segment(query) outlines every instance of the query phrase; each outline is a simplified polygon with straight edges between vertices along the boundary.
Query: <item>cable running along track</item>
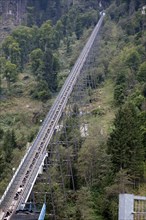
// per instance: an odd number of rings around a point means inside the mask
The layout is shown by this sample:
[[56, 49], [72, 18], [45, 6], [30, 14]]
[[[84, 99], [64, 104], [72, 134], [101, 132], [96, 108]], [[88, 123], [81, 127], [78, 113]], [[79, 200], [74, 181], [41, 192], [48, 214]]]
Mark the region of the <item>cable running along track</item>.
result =
[[105, 14], [103, 12], [89, 39], [83, 49], [74, 66], [71, 71], [55, 101], [47, 115], [32, 145], [27, 152], [24, 157], [17, 170], [0, 201], [0, 209], [3, 220], [7, 220], [11, 219], [11, 217], [20, 206], [27, 201], [30, 194], [39, 172], [39, 168], [40, 168], [46, 156], [47, 148], [53, 134], [55, 127], [58, 123], [63, 111], [65, 108], [69, 97], [71, 93], [79, 75], [88, 57], [90, 51], [96, 38], [102, 23]]

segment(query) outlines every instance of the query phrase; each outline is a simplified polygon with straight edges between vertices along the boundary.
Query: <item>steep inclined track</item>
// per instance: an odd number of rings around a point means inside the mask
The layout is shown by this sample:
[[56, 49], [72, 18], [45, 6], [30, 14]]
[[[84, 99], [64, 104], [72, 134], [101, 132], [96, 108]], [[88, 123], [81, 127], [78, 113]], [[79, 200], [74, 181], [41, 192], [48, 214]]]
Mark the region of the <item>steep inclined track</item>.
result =
[[71, 93], [79, 75], [88, 56], [91, 48], [92, 47], [101, 26], [103, 20], [104, 14], [103, 12], [98, 23], [95, 27], [88, 41], [83, 49], [74, 66], [64, 84], [60, 92], [51, 108], [46, 117], [32, 145], [24, 157], [15, 174], [13, 178], [7, 188], [0, 202], [0, 210], [3, 215], [2, 219], [9, 220], [13, 214], [20, 206], [22, 204], [26, 202], [29, 196], [31, 191], [39, 172], [39, 169], [45, 158], [46, 157], [47, 147], [53, 134], [55, 127], [58, 123], [58, 122], [67, 103], [69, 97]]

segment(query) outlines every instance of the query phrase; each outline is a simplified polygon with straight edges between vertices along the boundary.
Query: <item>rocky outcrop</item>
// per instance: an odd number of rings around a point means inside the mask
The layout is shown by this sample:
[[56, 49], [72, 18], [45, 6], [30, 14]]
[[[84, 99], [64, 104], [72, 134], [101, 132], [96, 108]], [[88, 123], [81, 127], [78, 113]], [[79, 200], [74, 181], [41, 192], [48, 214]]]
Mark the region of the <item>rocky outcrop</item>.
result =
[[50, 19], [54, 21], [57, 20], [64, 11], [63, 8], [68, 7], [73, 3], [73, 0], [1, 0], [0, 3], [0, 18], [1, 16], [0, 22], [3, 24], [8, 23], [12, 25], [14, 25], [27, 24], [27, 20], [28, 16], [27, 16], [31, 11], [31, 15], [33, 18], [34, 23], [39, 25], [45, 20]]
[[1, 0], [0, 5], [0, 10], [1, 22], [4, 23], [8, 22], [9, 24], [13, 25], [17, 25], [22, 23], [23, 21], [24, 23], [25, 18], [25, 14], [26, 10], [27, 0]]
[[26, 23], [26, 12], [27, 0], [1, 0], [0, 3], [0, 43], [10, 32], [11, 34], [11, 30], [15, 28], [16, 26], [21, 24]]

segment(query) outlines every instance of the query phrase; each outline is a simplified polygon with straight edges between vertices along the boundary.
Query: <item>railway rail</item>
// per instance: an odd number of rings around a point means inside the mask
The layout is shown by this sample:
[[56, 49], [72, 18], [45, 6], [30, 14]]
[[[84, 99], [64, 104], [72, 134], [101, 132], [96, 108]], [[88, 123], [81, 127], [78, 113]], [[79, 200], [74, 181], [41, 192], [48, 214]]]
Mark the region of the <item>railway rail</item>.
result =
[[16, 210], [20, 208], [27, 200], [30, 194], [34, 184], [39, 172], [39, 170], [43, 162], [47, 155], [47, 147], [49, 143], [54, 132], [55, 127], [58, 123], [63, 111], [65, 108], [69, 97], [72, 91], [74, 86], [87, 58], [102, 24], [103, 20], [105, 14], [103, 12], [90, 37], [82, 51], [70, 73], [64, 84], [55, 101], [47, 115], [34, 141], [32, 145], [27, 152], [20, 164], [17, 170], [0, 201], [0, 205], [1, 219], [4, 220], [8, 220], [12, 217]]

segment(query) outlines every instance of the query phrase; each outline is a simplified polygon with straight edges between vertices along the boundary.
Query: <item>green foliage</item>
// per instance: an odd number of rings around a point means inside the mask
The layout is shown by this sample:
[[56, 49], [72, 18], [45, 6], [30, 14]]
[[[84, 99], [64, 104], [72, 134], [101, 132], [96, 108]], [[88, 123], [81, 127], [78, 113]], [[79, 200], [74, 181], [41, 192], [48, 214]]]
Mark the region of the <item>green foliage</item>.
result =
[[20, 57], [21, 51], [19, 45], [19, 44], [12, 36], [8, 36], [5, 40], [3, 44], [2, 43], [2, 47], [5, 57], [8, 59], [14, 64], [18, 66], [20, 65]]
[[130, 171], [121, 169], [119, 172], [114, 175], [113, 175], [112, 171], [111, 173], [107, 172], [107, 174], [108, 176], [104, 186], [103, 184], [101, 187], [93, 188], [93, 191], [94, 201], [97, 205], [97, 211], [101, 216], [102, 214], [103, 219], [114, 219], [116, 220], [118, 217], [118, 201], [119, 193], [128, 193], [132, 192], [131, 190], [131, 186], [133, 183], [132, 176], [129, 175], [129, 172]]
[[92, 25], [95, 25], [97, 22], [97, 12], [94, 10], [92, 10], [83, 14], [79, 14], [79, 15], [76, 20], [75, 32], [78, 40], [79, 38], [80, 40], [81, 35], [82, 37], [83, 31], [85, 27], [88, 28]]
[[50, 39], [51, 37], [50, 44], [51, 48], [54, 49], [58, 49], [60, 45], [60, 42], [63, 38], [63, 25], [61, 20], [59, 20], [56, 24], [54, 28], [52, 28], [51, 36]]
[[75, 32], [78, 40], [79, 40], [83, 33], [83, 29], [82, 22], [80, 18], [77, 18], [76, 27]]
[[142, 141], [144, 148], [145, 156], [144, 154], [146, 160], [146, 119], [145, 121], [146, 115], [146, 111], [142, 111], [139, 116], [140, 120], [140, 125], [141, 123], [140, 129], [142, 137]]
[[[81, 138], [79, 127], [79, 123], [77, 115], [76, 116], [73, 112], [73, 115], [71, 117], [67, 118], [66, 122], [65, 120], [65, 125], [62, 132], [61, 131], [60, 139], [63, 143], [61, 144], [66, 147], [70, 146], [74, 146], [75, 145], [78, 150], [81, 146], [82, 139]], [[69, 146], [68, 144], [69, 142]]]
[[15, 39], [11, 36], [8, 36], [4, 41], [2, 45], [2, 48], [4, 53], [7, 59], [7, 56], [8, 58], [11, 52], [10, 49], [11, 44], [16, 43]]
[[32, 43], [35, 37], [33, 30], [33, 28], [30, 28], [28, 27], [23, 26], [18, 28], [12, 32], [12, 36], [15, 40], [19, 46], [21, 54], [20, 55], [20, 68], [23, 69], [24, 67], [24, 65], [27, 61], [28, 63], [28, 55], [32, 49], [34, 45], [32, 44], [34, 43]]
[[46, 82], [44, 81], [39, 81], [35, 88], [31, 90], [30, 95], [33, 97], [31, 98], [37, 99], [43, 101], [45, 101], [51, 98], [51, 93], [49, 89], [48, 90], [48, 86]]
[[35, 25], [35, 20], [33, 15], [34, 13], [34, 9], [35, 11], [34, 7], [29, 7], [28, 5], [27, 10], [27, 26], [31, 27], [31, 25], [32, 27], [34, 23]]
[[51, 38], [50, 37], [52, 30], [51, 20], [50, 22], [49, 20], [47, 21], [43, 24], [42, 25], [40, 28], [40, 40], [39, 38], [40, 47], [44, 50], [49, 47], [50, 42]]
[[[11, 35], [7, 37], [4, 41], [2, 45], [2, 50], [3, 56], [7, 60], [16, 65], [18, 71], [23, 71], [24, 67], [28, 64], [30, 57], [30, 66], [33, 73], [36, 77], [36, 80], [46, 81], [48, 85], [48, 89], [52, 92], [56, 92], [58, 87], [57, 76], [60, 67], [59, 62], [58, 56], [54, 51], [58, 49], [60, 45], [61, 39], [65, 42], [67, 47], [67, 52], [70, 52], [70, 36], [77, 30], [78, 34], [78, 38], [80, 38], [84, 30], [84, 28], [88, 28], [96, 23], [97, 19], [97, 12], [93, 9], [89, 11], [87, 8], [83, 8], [83, 11], [81, 10], [79, 5], [74, 5], [57, 21], [55, 25], [52, 25], [52, 20], [47, 20], [43, 23], [40, 22], [46, 18], [41, 15], [36, 19], [35, 9], [38, 6], [31, 2], [27, 6], [27, 20], [30, 27], [25, 26], [21, 26], [14, 30]], [[52, 14], [53, 13], [50, 9], [50, 2], [44, 1], [40, 3], [42, 10], [48, 11]], [[63, 3], [57, 0], [52, 2], [51, 9], [55, 12], [58, 7], [60, 8]], [[33, 26], [34, 23], [39, 23], [40, 27]], [[46, 96], [43, 90], [40, 96]], [[66, 6], [68, 3], [63, 2]], [[89, 5], [93, 5], [90, 2]], [[59, 16], [55, 16], [59, 18], [61, 14]], [[46, 8], [43, 6], [46, 5]]]
[[38, 75], [43, 63], [42, 60], [43, 56], [43, 52], [40, 48], [36, 48], [38, 49], [33, 50], [30, 54], [31, 70], [32, 69], [33, 74]]
[[[78, 156], [78, 174], [81, 179], [82, 183], [81, 181], [82, 185], [84, 182], [86, 186], [91, 187], [101, 187], [102, 183], [103, 185], [106, 180], [107, 176], [107, 168], [111, 167], [110, 161], [110, 157], [111, 156], [107, 155], [104, 144], [98, 145], [94, 139], [87, 139], [84, 144], [83, 144]], [[103, 165], [104, 163], [104, 167]]]
[[126, 94], [126, 80], [125, 73], [123, 71], [119, 71], [121, 72], [117, 75], [116, 80], [114, 92], [114, 97], [116, 105], [120, 105], [124, 103]]
[[141, 89], [137, 88], [138, 89], [134, 89], [136, 90], [128, 97], [129, 101], [135, 105], [135, 107], [136, 107], [140, 110], [142, 110], [142, 106], [144, 102], [144, 95], [142, 93]]
[[126, 55], [125, 61], [127, 65], [130, 69], [134, 71], [138, 70], [138, 69], [140, 62], [140, 55], [136, 50], [132, 48], [133, 49], [129, 49], [128, 53]]
[[146, 83], [145, 83], [142, 89], [142, 93], [145, 99], [146, 97]]
[[43, 80], [45, 80], [48, 84], [48, 88], [53, 92], [57, 90], [57, 72], [59, 69], [59, 60], [57, 56], [55, 55], [53, 55], [52, 51], [49, 49], [47, 49], [44, 54], [43, 61], [43, 69], [42, 67], [43, 71], [42, 76], [41, 76]]
[[116, 85], [118, 85], [125, 84], [126, 83], [126, 79], [125, 74], [121, 69], [121, 72], [117, 75], [116, 80]]
[[143, 176], [143, 172], [144, 152], [144, 147], [142, 143], [142, 139], [140, 129], [139, 121], [137, 113], [135, 107], [131, 104], [127, 104], [121, 108], [118, 113], [115, 120], [114, 124], [115, 128], [111, 134], [109, 139], [108, 142], [108, 151], [111, 155], [111, 159], [113, 164], [113, 167], [115, 171], [119, 171], [121, 169], [129, 169], [131, 173], [133, 173], [137, 176]]
[[4, 152], [5, 151], [0, 150], [0, 180], [1, 178], [1, 177], [4, 171], [4, 169], [6, 165], [5, 157]]
[[115, 87], [114, 94], [114, 98], [117, 105], [120, 105], [124, 103], [125, 93], [124, 95], [125, 89], [125, 85], [118, 85]]
[[143, 60], [143, 51], [139, 48], [141, 47], [131, 47], [133, 48], [127, 47], [125, 46], [121, 51], [117, 57], [113, 58], [112, 62], [110, 64], [109, 69], [111, 76], [115, 78], [116, 79], [115, 86], [114, 95], [115, 103], [118, 105], [120, 105], [124, 103], [128, 95], [132, 94], [133, 93], [133, 89], [136, 83], [136, 79], [137, 79], [141, 82], [144, 82], [145, 78], [145, 76], [144, 63], [140, 64]]
[[62, 13], [66, 10], [67, 6], [67, 2], [59, 0], [38, 0], [37, 2], [35, 1], [28, 1], [27, 4], [27, 25], [30, 26], [34, 25], [34, 24], [39, 26], [44, 22], [49, 19], [53, 21], [55, 23], [60, 17]]
[[4, 57], [0, 57], [0, 71], [1, 69], [0, 74], [1, 77], [4, 75], [6, 62], [6, 58]]
[[129, 175], [129, 171], [127, 170], [122, 169], [118, 172], [117, 172], [113, 182], [110, 186], [106, 187], [107, 197], [111, 197], [118, 196], [120, 192], [121, 193], [128, 193], [130, 190], [131, 184], [133, 183], [132, 176]]
[[9, 91], [10, 89], [10, 84], [11, 82], [15, 82], [17, 78], [18, 73], [17, 70], [17, 66], [9, 61], [8, 59], [8, 61], [4, 58], [6, 57], [1, 57], [0, 60], [0, 68], [1, 70], [0, 75], [1, 75], [0, 77], [1, 79], [5, 77], [7, 82], [7, 87]]
[[82, 187], [78, 193], [77, 204], [76, 209], [77, 207], [76, 216], [76, 220], [95, 220], [96, 218], [96, 216], [94, 212], [94, 205], [91, 194], [90, 190], [86, 187]]
[[140, 65], [137, 77], [140, 82], [146, 82], [146, 62], [144, 62]]
[[10, 132], [9, 130], [5, 132], [4, 136], [3, 145], [3, 149], [5, 157], [5, 161], [9, 163], [10, 162], [11, 162], [13, 156], [12, 152], [13, 154], [13, 149], [17, 147], [16, 139], [15, 134], [13, 130], [11, 131]]
[[[62, 156], [61, 160], [65, 160], [68, 150], [73, 151], [74, 147], [78, 148], [77, 160], [73, 162], [73, 174], [75, 177], [75, 185], [79, 188], [75, 193], [71, 192], [72, 188], [71, 180], [67, 181], [66, 186], [70, 191], [70, 193], [67, 205], [64, 205], [64, 198], [58, 183], [55, 179], [59, 172], [58, 166], [50, 168], [52, 176], [54, 188], [53, 194], [55, 204], [58, 208], [58, 219], [83, 219], [87, 220], [98, 219], [103, 219], [113, 220], [117, 219], [118, 201], [118, 194], [122, 192], [131, 193], [131, 180], [138, 178], [142, 181], [143, 177], [143, 164], [146, 157], [146, 120], [145, 107], [146, 89], [144, 85], [146, 68], [145, 61], [146, 53], [145, 34], [143, 29], [144, 25], [144, 19], [141, 14], [141, 10], [136, 11], [144, 1], [120, 0], [113, 1], [103, 0], [102, 2], [103, 6], [113, 3], [106, 14], [105, 23], [102, 34], [101, 47], [96, 51], [99, 55], [98, 66], [89, 70], [88, 79], [88, 90], [90, 98], [95, 91], [96, 87], [102, 84], [108, 75], [115, 83], [114, 97], [116, 105], [120, 108], [114, 122], [114, 127], [108, 141], [108, 155], [105, 142], [101, 144], [96, 133], [93, 141], [90, 137], [83, 141], [80, 130], [80, 119], [79, 114], [80, 110], [78, 105], [74, 105], [72, 115], [64, 122], [64, 126], [58, 133], [63, 146], [61, 146]], [[31, 97], [40, 100], [44, 102], [51, 98], [52, 93], [57, 91], [58, 87], [57, 74], [60, 68], [59, 54], [57, 50], [62, 46], [67, 49], [67, 56], [71, 56], [73, 48], [72, 43], [76, 35], [77, 39], [81, 38], [85, 29], [96, 24], [98, 16], [98, 4], [94, 0], [86, 1], [78, 1], [71, 7], [69, 7], [69, 1], [51, 0], [29, 1], [27, 9], [27, 20], [29, 27], [20, 27], [14, 31], [9, 37], [4, 40], [2, 47], [2, 57], [0, 58], [1, 80], [5, 76], [8, 84], [15, 82], [17, 78], [18, 71], [22, 70], [27, 66], [28, 74], [31, 69], [33, 75], [29, 78], [35, 78], [36, 81], [30, 92]], [[21, 122], [25, 124], [27, 115], [17, 116], [13, 118], [11, 114], [2, 122], [7, 126], [14, 126], [14, 121], [19, 122], [16, 129], [17, 135], [17, 143], [14, 131], [6, 131], [0, 130], [2, 147], [0, 149], [0, 180], [3, 176], [3, 173], [14, 158], [16, 148], [19, 142], [19, 146], [23, 147], [27, 140], [32, 141], [37, 131], [31, 130], [30, 135], [26, 135], [21, 126]], [[108, 125], [106, 114], [110, 109], [99, 108], [91, 106], [91, 113], [95, 116], [102, 116], [94, 118], [100, 120], [105, 117], [105, 126]], [[40, 184], [42, 190], [49, 191], [48, 186], [44, 189], [44, 184]], [[66, 168], [63, 165], [62, 170], [65, 177]], [[107, 21], [109, 15], [115, 22]], [[34, 28], [33, 24], [40, 25]], [[11, 90], [16, 86], [13, 83]], [[144, 87], [141, 93], [140, 87]], [[53, 21], [47, 20], [51, 17]], [[98, 94], [95, 100], [99, 99]], [[33, 119], [36, 123], [38, 119]], [[60, 17], [63, 12], [64, 16]], [[124, 104], [127, 100], [128, 104]], [[52, 205], [48, 207], [52, 209]]]
[[101, 116], [105, 114], [105, 113], [104, 109], [97, 107], [99, 108], [93, 109], [91, 113], [95, 116]]
[[[52, 92], [56, 91], [57, 89], [57, 73], [60, 67], [59, 64], [59, 60], [57, 56], [58, 55], [53, 54], [51, 50], [49, 49], [45, 49], [47, 50], [43, 53], [44, 52], [40, 49], [38, 48], [34, 50], [33, 50], [30, 55], [30, 63], [33, 74], [37, 77], [36, 78], [42, 82], [44, 81], [48, 86], [47, 91], [48, 89]], [[43, 89], [43, 84], [42, 87]], [[38, 84], [40, 85], [40, 83]], [[38, 87], [40, 88], [40, 86]], [[46, 89], [46, 86], [45, 87]], [[43, 93], [44, 95], [44, 92]]]
[[5, 65], [4, 76], [5, 76], [7, 81], [7, 86], [9, 90], [10, 88], [10, 83], [12, 80], [12, 82], [16, 81], [17, 75], [17, 68], [15, 64], [13, 64], [9, 61], [7, 61]]

